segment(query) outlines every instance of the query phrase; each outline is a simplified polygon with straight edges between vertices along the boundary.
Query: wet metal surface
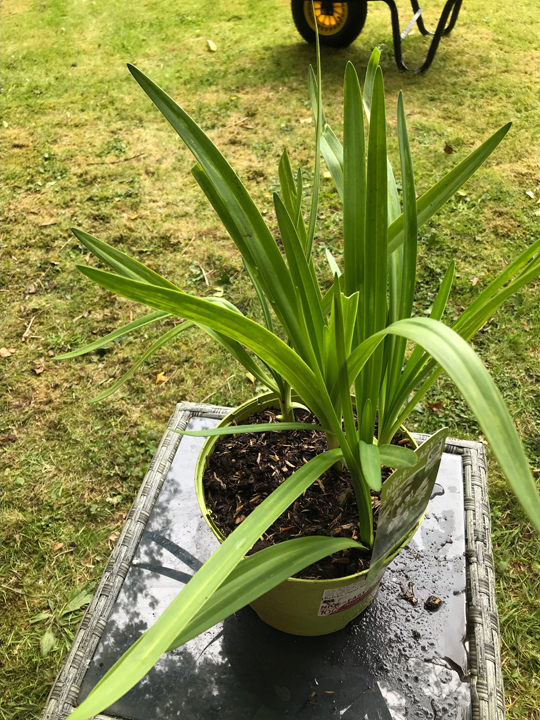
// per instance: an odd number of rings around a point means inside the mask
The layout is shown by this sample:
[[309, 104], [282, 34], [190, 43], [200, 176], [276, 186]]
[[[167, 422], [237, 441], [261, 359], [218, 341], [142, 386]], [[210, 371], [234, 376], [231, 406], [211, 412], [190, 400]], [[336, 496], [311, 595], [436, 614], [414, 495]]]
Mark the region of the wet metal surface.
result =
[[[292, 717], [319, 720], [468, 720], [471, 714], [465, 645], [465, 550], [461, 456], [445, 454], [425, 520], [409, 546], [394, 560], [385, 574], [378, 597], [366, 612], [338, 633], [317, 638], [289, 636], [263, 624], [249, 606], [177, 650], [166, 654], [137, 686], [109, 709], [108, 713], [137, 720], [285, 720]], [[84, 680], [79, 703], [119, 657], [162, 612], [218, 544], [201, 517], [194, 489], [194, 469], [203, 438], [184, 437], [157, 501], [123, 587]], [[193, 417], [188, 429], [212, 428], [218, 421]], [[423, 606], [432, 594], [442, 601], [436, 612], [430, 612]], [[414, 605], [404, 597], [411, 581], [418, 602]]]

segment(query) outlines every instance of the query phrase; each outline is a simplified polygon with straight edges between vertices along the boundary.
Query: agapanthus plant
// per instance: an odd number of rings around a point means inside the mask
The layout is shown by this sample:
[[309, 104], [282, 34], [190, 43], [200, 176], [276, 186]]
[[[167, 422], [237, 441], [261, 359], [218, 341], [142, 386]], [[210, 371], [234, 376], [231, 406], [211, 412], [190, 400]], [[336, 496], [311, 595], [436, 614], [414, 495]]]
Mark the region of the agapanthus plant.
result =
[[[84, 266], [79, 270], [101, 286], [156, 310], [90, 345], [62, 357], [73, 357], [168, 316], [184, 317], [187, 321], [166, 332], [121, 380], [99, 397], [110, 395], [147, 358], [180, 333], [196, 325], [221, 343], [248, 371], [275, 394], [282, 420], [270, 429], [317, 428], [325, 430], [329, 449], [296, 471], [240, 524], [190, 581], [164, 613], [107, 674], [72, 717], [85, 719], [104, 709], [142, 678], [164, 651], [177, 647], [318, 559], [349, 546], [372, 547], [374, 538], [370, 490], [381, 488], [381, 465], [398, 468], [416, 463], [413, 451], [389, 443], [394, 435], [443, 370], [450, 376], [471, 408], [517, 496], [533, 523], [540, 529], [540, 500], [523, 448], [504, 402], [486, 369], [468, 342], [505, 300], [540, 273], [540, 240], [533, 244], [484, 289], [450, 328], [441, 321], [454, 279], [454, 263], [447, 270], [428, 318], [413, 316], [416, 275], [418, 230], [464, 183], [500, 143], [510, 126], [503, 127], [417, 200], [402, 96], [398, 101], [398, 128], [403, 208], [388, 158], [383, 80], [377, 50], [371, 57], [362, 96], [356, 71], [350, 62], [345, 70], [343, 146], [326, 123], [322, 107], [320, 61], [308, 80], [316, 124], [315, 180], [307, 220], [304, 215], [301, 171], [294, 177], [286, 152], [279, 166], [281, 193], [273, 196], [283, 253], [245, 187], [210, 139], [178, 105], [136, 67], [130, 66], [130, 72], [197, 158], [193, 174], [237, 246], [262, 307], [265, 325], [255, 322], [223, 298], [192, 296], [134, 259], [82, 231], [73, 230], [78, 239], [115, 273]], [[342, 462], [351, 474], [359, 516], [359, 543], [343, 538], [313, 537], [290, 540], [245, 557], [260, 536], [299, 495], [329, 467]], [[331, 284], [326, 293], [314, 265], [312, 253], [316, 229], [321, 152], [343, 202], [343, 267], [327, 252]], [[300, 404], [315, 413], [320, 426], [295, 423], [294, 410]], [[265, 424], [203, 431], [205, 435], [269, 430]], [[285, 341], [273, 330], [278, 323]], [[407, 340], [416, 346], [408, 356]]]

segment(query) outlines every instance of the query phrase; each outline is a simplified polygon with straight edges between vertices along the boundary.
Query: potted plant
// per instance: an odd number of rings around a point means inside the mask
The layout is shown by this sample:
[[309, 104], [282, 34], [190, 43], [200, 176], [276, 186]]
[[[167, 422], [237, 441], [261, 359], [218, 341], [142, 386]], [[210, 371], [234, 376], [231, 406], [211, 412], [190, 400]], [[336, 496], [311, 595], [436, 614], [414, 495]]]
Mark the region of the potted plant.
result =
[[[383, 80], [376, 50], [369, 63], [362, 97], [356, 71], [349, 62], [345, 74], [343, 147], [327, 124], [322, 109], [320, 59], [310, 75], [310, 93], [316, 121], [315, 180], [306, 224], [303, 217], [301, 172], [294, 178], [286, 152], [279, 167], [281, 194], [273, 196], [283, 252], [238, 177], [207, 136], [179, 106], [137, 68], [130, 66], [131, 73], [196, 156], [193, 174], [238, 247], [261, 304], [266, 327], [252, 321], [224, 298], [190, 296], [149, 268], [81, 230], [73, 230], [78, 239], [115, 273], [82, 266], [81, 272], [105, 288], [154, 308], [154, 312], [85, 347], [61, 357], [72, 357], [94, 349], [119, 336], [171, 315], [187, 319], [161, 337], [135, 366], [181, 332], [195, 325], [214, 337], [270, 391], [229, 415], [216, 429], [199, 433], [208, 437], [196, 475], [203, 513], [208, 516], [202, 480], [217, 437], [250, 433], [318, 432], [324, 434], [327, 446], [305, 461], [243, 516], [228, 537], [215, 527], [222, 544], [160, 617], [106, 675], [71, 717], [82, 720], [102, 711], [140, 680], [165, 651], [179, 646], [233, 612], [269, 593], [307, 566], [339, 551], [369, 552], [374, 547], [373, 496], [383, 490], [380, 513], [397, 512], [394, 504], [385, 503], [385, 487], [418, 478], [417, 489], [426, 487], [425, 477], [442, 453], [444, 430], [425, 453], [392, 442], [410, 413], [443, 370], [454, 380], [476, 417], [501, 466], [530, 519], [540, 529], [540, 500], [520, 440], [498, 390], [468, 342], [505, 299], [540, 273], [539, 239], [487, 286], [450, 328], [441, 322], [454, 276], [454, 263], [449, 266], [428, 318], [413, 317], [418, 229], [445, 203], [489, 156], [510, 128], [506, 125], [417, 200], [402, 97], [398, 103], [398, 126], [403, 199], [403, 212], [387, 153]], [[333, 537], [327, 527], [319, 535], [290, 538], [248, 555], [255, 542], [325, 473], [348, 473], [357, 515], [357, 537]], [[312, 259], [317, 213], [321, 152], [343, 201], [344, 268], [327, 252], [330, 286], [324, 293]], [[371, 566], [382, 566], [408, 541], [412, 527]], [[275, 408], [278, 422], [246, 422], [255, 412]], [[382, 466], [399, 469], [382, 487]], [[100, 396], [104, 397], [118, 388], [126, 376]], [[344, 585], [362, 581], [348, 575]], [[366, 142], [364, 111], [370, 123]], [[367, 586], [368, 601], [377, 588]], [[416, 345], [408, 356], [407, 340]]]

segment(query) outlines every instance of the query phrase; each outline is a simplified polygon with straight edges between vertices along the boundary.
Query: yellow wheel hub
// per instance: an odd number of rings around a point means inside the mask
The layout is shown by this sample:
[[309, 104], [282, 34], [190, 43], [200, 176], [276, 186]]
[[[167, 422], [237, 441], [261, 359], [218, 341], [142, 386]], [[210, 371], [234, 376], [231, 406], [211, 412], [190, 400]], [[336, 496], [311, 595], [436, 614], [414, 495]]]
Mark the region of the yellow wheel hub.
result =
[[311, 0], [304, 0], [304, 15], [310, 27], [315, 31], [315, 18], [317, 22], [318, 31], [320, 35], [329, 36], [334, 35], [341, 31], [345, 25], [348, 17], [348, 2], [334, 2], [318, 0], [314, 0], [314, 13]]

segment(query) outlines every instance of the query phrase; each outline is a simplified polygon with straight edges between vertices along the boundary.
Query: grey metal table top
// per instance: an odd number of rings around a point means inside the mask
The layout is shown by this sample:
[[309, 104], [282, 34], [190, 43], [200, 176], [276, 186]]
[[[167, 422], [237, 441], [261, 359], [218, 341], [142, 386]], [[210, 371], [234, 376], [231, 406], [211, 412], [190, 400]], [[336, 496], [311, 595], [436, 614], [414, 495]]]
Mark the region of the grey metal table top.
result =
[[[242, 610], [178, 650], [164, 655], [152, 671], [127, 695], [97, 719], [104, 720], [112, 715], [139, 720], [178, 718], [186, 720], [221, 718], [272, 720], [287, 718], [366, 720], [440, 719], [505, 720], [500, 658], [500, 637], [495, 596], [485, 453], [481, 443], [449, 439], [425, 521], [412, 542], [391, 565], [372, 608], [337, 634], [312, 638], [289, 636], [263, 624], [249, 607]], [[153, 622], [217, 544], [200, 516], [193, 486], [193, 472], [202, 439], [182, 438], [170, 428], [212, 426], [228, 412], [227, 408], [178, 402], [79, 629], [49, 697], [41, 720], [63, 720], [126, 648]], [[444, 600], [438, 612], [430, 615], [424, 607], [425, 598], [433, 594]], [[412, 606], [402, 595], [412, 580], [418, 603]]]
[[[290, 636], [266, 626], [249, 607], [175, 651], [165, 654], [145, 679], [107, 712], [135, 720], [166, 720], [178, 717], [193, 720], [262, 718], [272, 720], [290, 717], [361, 719], [444, 718], [448, 720], [467, 718], [470, 705], [470, 684], [459, 678], [467, 675], [465, 587], [466, 583], [462, 464], [460, 456], [445, 454], [425, 521], [408, 547], [396, 558], [388, 570], [375, 603], [362, 617], [337, 634], [316, 638]], [[218, 544], [202, 518], [194, 489], [194, 467], [204, 439], [185, 437], [176, 453], [112, 613], [82, 685], [79, 703], [126, 649], [157, 618]], [[424, 608], [424, 601], [433, 594], [444, 602], [435, 614]], [[216, 419], [191, 418], [188, 429], [213, 427]], [[414, 606], [402, 596], [412, 580], [418, 602]]]

